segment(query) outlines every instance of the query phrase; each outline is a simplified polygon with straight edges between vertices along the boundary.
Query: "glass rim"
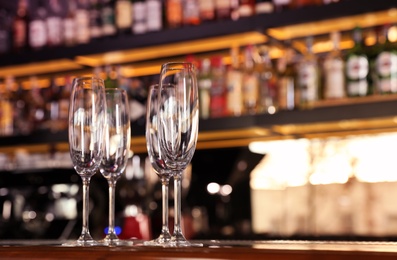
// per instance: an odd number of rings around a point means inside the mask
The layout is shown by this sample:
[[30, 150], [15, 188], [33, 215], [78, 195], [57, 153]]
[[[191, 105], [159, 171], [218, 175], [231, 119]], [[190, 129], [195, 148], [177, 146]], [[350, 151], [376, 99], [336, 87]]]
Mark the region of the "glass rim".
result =
[[102, 78], [94, 76], [82, 76], [80, 77], [76, 77], [72, 80], [75, 81], [100, 81], [104, 82], [104, 80]]

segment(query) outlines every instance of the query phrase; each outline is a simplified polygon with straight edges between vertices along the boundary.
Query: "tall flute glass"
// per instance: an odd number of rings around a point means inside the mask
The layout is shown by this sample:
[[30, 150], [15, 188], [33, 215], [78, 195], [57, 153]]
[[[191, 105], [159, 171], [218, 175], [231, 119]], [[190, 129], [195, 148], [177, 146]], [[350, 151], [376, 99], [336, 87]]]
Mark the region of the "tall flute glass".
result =
[[107, 106], [105, 119], [104, 130], [103, 147], [102, 158], [100, 166], [100, 171], [104, 178], [107, 180], [109, 189], [109, 223], [107, 235], [100, 242], [105, 245], [114, 246], [121, 246], [132, 245], [132, 241], [122, 240], [119, 239], [115, 231], [115, 191], [117, 181], [125, 170], [129, 157], [131, 133], [130, 126], [130, 120], [127, 94], [125, 90], [117, 88], [113, 88], [111, 89], [105, 89], [106, 99], [106, 106]]
[[[192, 243], [188, 241], [183, 234], [181, 226], [181, 180], [183, 172], [189, 164], [195, 152], [198, 134], [199, 112], [198, 90], [196, 72], [193, 64], [186, 62], [163, 63], [160, 74], [159, 111], [158, 122], [159, 130], [160, 150], [165, 158], [164, 162], [166, 167], [172, 170], [174, 181], [174, 200], [175, 213], [174, 222], [174, 231], [171, 240], [171, 246], [179, 247], [198, 246], [203, 246], [199, 243]], [[163, 89], [168, 91], [166, 96], [162, 94]]]
[[106, 108], [104, 86], [104, 80], [97, 78], [85, 77], [83, 78], [77, 78], [73, 80], [72, 90], [70, 98], [69, 117], [69, 122], [68, 129], [70, 153], [74, 168], [81, 178], [83, 186], [83, 210], [82, 229], [80, 237], [75, 241], [70, 242], [63, 244], [66, 246], [95, 246], [100, 244], [91, 237], [89, 230], [89, 186], [91, 177], [98, 171], [101, 159], [103, 134], [103, 126]]
[[[148, 97], [146, 115], [146, 139], [148, 155], [152, 166], [155, 172], [160, 178], [162, 189], [162, 227], [160, 235], [156, 239], [149, 241], [145, 241], [143, 245], [152, 246], [168, 246], [171, 239], [171, 235], [169, 231], [168, 222], [168, 189], [169, 181], [172, 176], [172, 171], [165, 166], [164, 157], [159, 148], [158, 129], [158, 108], [159, 84], [154, 85], [150, 86]], [[167, 89], [163, 89], [163, 93], [166, 93]]]

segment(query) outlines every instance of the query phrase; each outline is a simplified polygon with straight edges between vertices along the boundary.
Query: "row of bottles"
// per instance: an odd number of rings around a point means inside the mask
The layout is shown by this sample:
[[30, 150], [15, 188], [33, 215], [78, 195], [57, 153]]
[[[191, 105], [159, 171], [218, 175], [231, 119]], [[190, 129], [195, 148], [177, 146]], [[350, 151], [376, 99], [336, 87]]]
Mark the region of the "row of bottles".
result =
[[[396, 30], [395, 26], [385, 25], [377, 28], [377, 43], [370, 46], [364, 44], [362, 28], [353, 29], [354, 48], [342, 51], [339, 47], [341, 34], [337, 32], [331, 32], [330, 37], [333, 47], [331, 52], [319, 54], [313, 53], [313, 37], [306, 37], [306, 52], [302, 54], [297, 53], [287, 42], [283, 55], [279, 59], [272, 61], [269, 54], [270, 46], [247, 46], [243, 48], [235, 47], [231, 49], [231, 64], [227, 66], [223, 63], [223, 58], [216, 56], [199, 60], [199, 80], [201, 111], [201, 118], [209, 118], [249, 114], [274, 113], [279, 110], [307, 109], [324, 100], [331, 100], [384, 94], [397, 93], [397, 44], [391, 41]], [[239, 62], [242, 55], [244, 62]], [[243, 55], [238, 54], [242, 50]]]
[[[55, 77], [50, 78], [48, 87], [44, 87], [39, 83], [39, 79], [35, 76], [30, 77], [28, 82], [29, 88], [25, 87], [22, 81], [16, 81], [13, 76], [6, 77], [0, 86], [0, 136], [22, 135], [26, 135], [38, 130], [49, 130], [55, 132], [67, 129], [68, 112], [71, 87], [72, 81], [74, 76], [66, 75], [67, 76]], [[128, 78], [121, 75], [119, 66], [105, 66], [105, 68], [96, 68], [94, 74], [104, 79], [106, 87], [120, 87], [126, 89], [129, 96], [131, 120], [143, 125], [146, 111], [145, 107], [147, 95], [147, 87], [155, 81], [154, 77], [132, 78]]]
[[204, 22], [218, 20], [231, 19], [235, 20], [241, 17], [251, 16], [260, 13], [268, 13], [289, 8], [299, 8], [306, 5], [331, 3], [333, 1], [313, 0], [272, 0], [222, 0], [216, 1], [210, 0], [82, 0], [61, 1], [57, 0], [18, 0], [16, 10], [12, 10], [6, 5], [2, 7], [0, 1], [0, 53], [7, 53], [12, 51], [19, 52], [26, 49], [36, 50], [51, 46], [72, 46], [78, 44], [84, 44], [101, 38], [114, 36], [122, 34], [141, 34], [153, 31], [190, 25], [197, 25]]

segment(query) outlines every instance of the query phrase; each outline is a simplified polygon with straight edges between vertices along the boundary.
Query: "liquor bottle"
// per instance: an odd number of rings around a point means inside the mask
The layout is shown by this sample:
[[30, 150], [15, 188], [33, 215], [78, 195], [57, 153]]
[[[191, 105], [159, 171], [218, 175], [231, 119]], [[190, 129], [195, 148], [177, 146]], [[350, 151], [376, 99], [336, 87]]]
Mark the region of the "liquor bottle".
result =
[[377, 56], [375, 62], [374, 72], [375, 76], [375, 85], [377, 93], [384, 94], [397, 93], [397, 50], [396, 46], [391, 43], [388, 36], [390, 25], [384, 25], [382, 29], [382, 33], [384, 40], [383, 48]]
[[[226, 20], [231, 19], [232, 15], [232, 6], [233, 0], [215, 0], [215, 9], [216, 19], [219, 20]], [[239, 19], [237, 18], [239, 17], [235, 17], [235, 19]], [[238, 12], [237, 11], [237, 16], [238, 16]], [[235, 1], [238, 2], [238, 0]]]
[[12, 24], [12, 39], [13, 49], [15, 52], [19, 52], [27, 48], [28, 44], [28, 0], [19, 0], [16, 14], [14, 17]]
[[225, 66], [221, 56], [213, 56], [211, 59], [211, 70], [212, 80], [210, 94], [211, 94], [210, 101], [210, 118], [222, 117], [226, 115], [226, 91], [225, 70]]
[[245, 113], [250, 114], [256, 114], [258, 109], [259, 81], [259, 75], [255, 69], [254, 52], [254, 48], [251, 44], [245, 47], [244, 54], [244, 60], [243, 83], [243, 101], [244, 109]]
[[4, 87], [0, 96], [0, 135], [3, 136], [9, 136], [13, 134], [13, 125], [14, 127], [13, 118], [14, 120], [13, 111], [13, 107], [11, 90], [13, 86], [14, 80], [15, 79], [11, 76], [10, 76], [5, 79], [5, 82]]
[[294, 110], [296, 107], [296, 98], [297, 100], [296, 93], [296, 68], [294, 60], [295, 60], [295, 55], [294, 50], [288, 47], [285, 52], [285, 55], [281, 57], [278, 61], [277, 66], [278, 74], [279, 82], [278, 80], [277, 102], [279, 110]]
[[150, 19], [146, 19], [146, 24], [147, 30], [148, 32], [153, 31], [159, 31], [163, 29], [163, 1], [161, 0], [146, 0], [147, 13], [147, 17], [150, 17]]
[[77, 7], [75, 13], [76, 43], [79, 44], [84, 44], [90, 42], [91, 39], [90, 34], [90, 18], [89, 5], [88, 0], [78, 0]]
[[45, 117], [44, 122], [45, 128], [49, 129], [52, 131], [56, 131], [60, 129], [59, 124], [59, 104], [60, 92], [60, 88], [57, 84], [55, 77], [51, 77], [49, 87], [45, 90], [45, 94], [43, 95], [45, 102]]
[[326, 57], [323, 64], [324, 78], [324, 99], [333, 99], [342, 98], [346, 96], [345, 89], [344, 62], [342, 55], [339, 48], [340, 38], [340, 32], [335, 31], [330, 34], [330, 37], [333, 45], [333, 49]]
[[147, 8], [146, 1], [144, 0], [135, 0], [133, 4], [133, 15], [132, 32], [135, 34], [143, 34], [147, 32], [147, 20], [148, 18], [146, 14], [147, 14]]
[[198, 4], [199, 12], [200, 19], [202, 23], [215, 20], [215, 1], [213, 0], [198, 0]]
[[117, 71], [116, 71], [114, 66], [107, 65], [105, 68], [106, 77], [104, 82], [105, 84], [105, 88], [117, 88], [118, 86], [118, 78]]
[[64, 84], [61, 91], [59, 101], [59, 118], [62, 123], [66, 126], [67, 125], [68, 115], [69, 106], [70, 100], [69, 102], [70, 97], [72, 84], [72, 80], [70, 76], [66, 75], [64, 79]]
[[227, 114], [233, 116], [239, 116], [243, 114], [243, 99], [242, 101], [243, 93], [242, 87], [243, 83], [243, 74], [240, 68], [240, 64], [239, 47], [234, 46], [230, 49], [231, 59], [231, 64], [227, 71], [226, 79], [227, 83], [226, 84], [227, 88], [226, 99], [226, 104]]
[[37, 50], [43, 48], [47, 43], [48, 36], [46, 22], [47, 16], [47, 12], [46, 7], [43, 0], [39, 0], [37, 8], [34, 12], [32, 16], [32, 19], [29, 24], [29, 46], [33, 49]]
[[266, 46], [262, 46], [259, 50], [259, 55], [260, 59], [257, 63], [257, 70], [259, 74], [259, 96], [258, 113], [265, 113], [274, 114], [277, 109], [277, 81], [278, 83], [277, 73], [272, 63], [269, 52], [269, 48]]
[[29, 116], [30, 116], [28, 94], [27, 90], [24, 90], [21, 83], [19, 81], [15, 95], [15, 101], [13, 102], [14, 108], [13, 107], [14, 113], [14, 133], [16, 134], [23, 135], [27, 135], [31, 133], [33, 126]]
[[198, 0], [184, 0], [182, 3], [182, 8], [183, 22], [182, 20], [183, 25], [196, 25], [200, 24], [200, 18], [199, 9]]
[[320, 5], [322, 4], [322, 0], [292, 0], [291, 2], [292, 8], [296, 9], [308, 6], [316, 5]]
[[9, 27], [10, 29], [10, 21], [8, 13], [4, 8], [0, 9], [0, 54], [8, 53], [9, 52], [11, 43], [10, 34]]
[[238, 14], [239, 18], [244, 17], [249, 17], [254, 15], [255, 13], [255, 0], [239, 0], [238, 9]]
[[360, 27], [356, 27], [353, 31], [354, 46], [348, 53], [346, 57], [346, 66], [345, 70], [346, 82], [346, 92], [348, 97], [352, 97], [365, 96], [369, 95], [373, 92], [370, 90], [369, 79], [369, 62], [364, 45], [362, 38], [362, 32]]
[[132, 23], [132, 1], [130, 0], [117, 0], [115, 3], [115, 23], [118, 31], [120, 35], [121, 34], [129, 33], [131, 29]]
[[75, 30], [77, 29], [76, 26], [76, 20], [75, 16], [76, 8], [76, 4], [75, 0], [73, 0], [66, 2], [68, 3], [67, 8], [67, 13], [62, 22], [63, 36], [63, 41], [66, 46], [71, 46], [75, 45], [76, 41], [76, 34]]
[[30, 79], [30, 84], [31, 88], [28, 95], [29, 95], [27, 99], [28, 101], [29, 113], [29, 119], [32, 125], [32, 130], [35, 130], [41, 128], [44, 120], [45, 112], [45, 102], [42, 95], [39, 84], [38, 78], [35, 76], [31, 76]]
[[63, 44], [62, 25], [62, 7], [59, 1], [60, 0], [50, 0], [49, 3], [48, 11], [48, 15], [46, 20], [47, 34], [47, 45], [50, 46], [59, 46]]
[[293, 1], [289, 0], [273, 0], [274, 7], [276, 12], [279, 12], [291, 9], [291, 2]]
[[170, 28], [177, 28], [182, 26], [182, 20], [183, 16], [182, 11], [183, 10], [182, 5], [182, 0], [166, 0], [166, 19], [167, 27]]
[[256, 0], [255, 5], [255, 13], [258, 14], [273, 13], [275, 10], [274, 4], [272, 0]]
[[117, 32], [117, 30], [115, 22], [115, 15], [114, 4], [112, 0], [102, 0], [101, 16], [102, 26], [102, 37], [107, 37], [115, 35]]
[[200, 118], [204, 119], [208, 119], [210, 116], [210, 111], [211, 89], [212, 82], [211, 73], [211, 62], [209, 58], [204, 58], [201, 62], [199, 68], [198, 78], [199, 98], [199, 106], [200, 110], [199, 112]]
[[103, 36], [102, 25], [102, 18], [101, 14], [102, 10], [102, 6], [100, 0], [90, 0], [89, 17], [89, 21], [90, 39], [92, 40], [96, 40], [102, 37]]
[[310, 108], [315, 101], [319, 100], [320, 96], [320, 87], [319, 68], [317, 58], [314, 54], [312, 50], [313, 42], [313, 36], [306, 37], [306, 45], [307, 51], [299, 65], [298, 64], [297, 87], [299, 98], [299, 104], [300, 108]]

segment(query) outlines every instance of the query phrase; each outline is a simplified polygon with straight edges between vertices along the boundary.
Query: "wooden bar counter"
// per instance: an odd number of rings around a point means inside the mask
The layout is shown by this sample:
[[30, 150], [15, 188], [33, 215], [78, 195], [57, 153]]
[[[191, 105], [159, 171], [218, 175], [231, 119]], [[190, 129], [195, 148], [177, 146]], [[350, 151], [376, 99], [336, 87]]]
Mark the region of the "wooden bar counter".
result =
[[34, 240], [30, 241], [0, 241], [0, 259], [118, 259], [231, 259], [239, 259], [294, 260], [328, 260], [332, 259], [345, 260], [387, 260], [397, 260], [397, 243], [393, 242], [343, 242], [321, 241], [219, 241], [214, 240], [208, 241], [199, 241], [204, 243], [204, 247], [182, 248], [168, 248], [146, 247], [142, 245], [142, 241], [134, 241], [134, 246], [124, 247], [63, 247], [59, 241], [47, 241]]

